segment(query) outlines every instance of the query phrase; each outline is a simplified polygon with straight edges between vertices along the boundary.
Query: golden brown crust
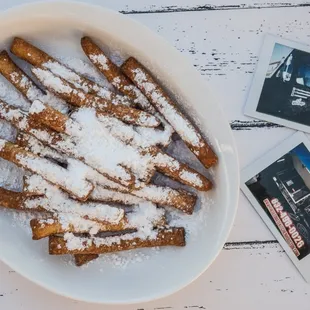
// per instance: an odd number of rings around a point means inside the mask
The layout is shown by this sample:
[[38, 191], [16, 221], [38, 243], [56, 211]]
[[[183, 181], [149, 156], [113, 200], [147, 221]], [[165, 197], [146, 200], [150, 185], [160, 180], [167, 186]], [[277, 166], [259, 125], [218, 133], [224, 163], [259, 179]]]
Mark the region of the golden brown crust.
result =
[[0, 188], [0, 206], [5, 208], [17, 210], [26, 211], [36, 211], [40, 212], [41, 211], [45, 211], [43, 208], [39, 207], [31, 209], [25, 208], [24, 203], [26, 199], [32, 199], [23, 194], [24, 193], [10, 191], [3, 188]]
[[[157, 96], [159, 94], [175, 112], [177, 114], [187, 123], [191, 124], [191, 122], [184, 116], [175, 103], [158, 84], [153, 78], [147, 69], [135, 59], [132, 57], [128, 58], [121, 67], [122, 71], [129, 77], [148, 99], [159, 112], [162, 110], [162, 106], [158, 101], [153, 98], [152, 94], [156, 92]], [[184, 140], [184, 141], [190, 149], [197, 157], [206, 168], [208, 168], [216, 164], [218, 160], [216, 155], [212, 149], [208, 144], [201, 136], [197, 129], [195, 129], [197, 137], [199, 137], [199, 146], [196, 145], [190, 142], [190, 139]], [[148, 82], [155, 86], [155, 91], [150, 92], [140, 83], [135, 80], [136, 72], [138, 69], [145, 75]], [[162, 115], [169, 122], [167, 115]]]
[[51, 61], [55, 60], [54, 59], [46, 53], [32, 45], [28, 42], [24, 40], [21, 38], [15, 37], [12, 42], [11, 47], [10, 49], [13, 54], [22, 59], [28, 62], [34, 66], [39, 66], [46, 62]]
[[[200, 191], [207, 191], [212, 189], [212, 182], [206, 178], [206, 177], [195, 170], [191, 168], [187, 165], [181, 162], [169, 155], [164, 153], [159, 149], [157, 149], [157, 156], [159, 155], [162, 160], [155, 161], [155, 166], [157, 170], [175, 180], [181, 183], [192, 187]], [[185, 176], [192, 175], [192, 178]]]
[[71, 250], [67, 248], [66, 243], [63, 237], [53, 236], [49, 236], [49, 254], [53, 255], [74, 254], [98, 254], [109, 253], [147, 247], [172, 246], [185, 246], [185, 232], [184, 228], [177, 228], [173, 227], [168, 229], [159, 229], [156, 239], [149, 239], [145, 240], [138, 238], [134, 238], [130, 240], [122, 240], [118, 243], [113, 243], [110, 245], [106, 245], [104, 244], [97, 246], [91, 241], [85, 248], [81, 249], [75, 249]]
[[[108, 81], [112, 84], [113, 84], [113, 79], [118, 77], [120, 78], [122, 82], [121, 84], [126, 85], [126, 83], [131, 84], [132, 86], [132, 84], [128, 78], [121, 73], [119, 68], [109, 59], [99, 47], [99, 46], [94, 43], [89, 37], [86, 36], [81, 39], [81, 45], [83, 50], [86, 55], [94, 65], [98, 68], [100, 72], [104, 74]], [[95, 64], [91, 56], [92, 55], [102, 55], [104, 56], [106, 60], [105, 67], [103, 66], [99, 66]], [[121, 89], [117, 89], [120, 90], [121, 92]]]
[[[0, 72], [17, 90], [23, 94], [25, 98], [29, 99], [28, 93], [29, 89], [36, 89], [36, 91], [40, 92], [40, 90], [31, 79], [27, 76], [25, 72], [18, 67], [9, 56], [7, 52], [3, 50], [0, 54]], [[21, 82], [23, 78], [27, 78], [27, 83], [23, 83]]]
[[78, 254], [74, 255], [74, 257], [76, 266], [80, 267], [80, 266], [88, 264], [89, 262], [94, 260], [98, 258], [100, 256], [97, 254]]
[[[36, 160], [44, 165], [46, 160], [38, 156], [31, 152], [25, 150], [17, 145], [7, 141], [3, 140], [4, 144], [0, 148], [0, 157], [13, 163], [20, 167], [24, 168], [31, 172], [40, 174], [40, 172], [35, 170], [29, 165], [21, 160], [21, 159], [28, 161]], [[53, 181], [46, 179], [50, 182], [58, 186], [71, 195], [82, 201], [87, 200], [94, 187], [90, 182], [86, 181], [84, 183], [88, 185], [88, 189], [85, 189], [86, 195], [83, 195], [77, 192], [73, 193], [69, 188], [64, 186], [63, 180], [59, 180]], [[43, 178], [46, 178], [46, 176], [42, 175]], [[61, 169], [60, 167], [57, 168]]]

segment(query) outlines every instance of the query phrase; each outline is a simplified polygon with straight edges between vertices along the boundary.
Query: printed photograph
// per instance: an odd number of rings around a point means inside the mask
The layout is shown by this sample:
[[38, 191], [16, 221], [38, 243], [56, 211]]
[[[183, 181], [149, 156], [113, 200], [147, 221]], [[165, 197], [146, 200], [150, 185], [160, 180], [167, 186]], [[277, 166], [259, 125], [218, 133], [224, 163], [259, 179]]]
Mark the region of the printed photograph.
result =
[[298, 259], [301, 260], [309, 254], [310, 248], [310, 153], [304, 143], [300, 144], [253, 177], [246, 182], [247, 187], [279, 231]]
[[306, 52], [281, 44], [275, 42], [273, 51], [265, 77], [263, 87], [259, 99], [256, 110], [258, 112], [308, 126], [310, 125], [310, 54]]

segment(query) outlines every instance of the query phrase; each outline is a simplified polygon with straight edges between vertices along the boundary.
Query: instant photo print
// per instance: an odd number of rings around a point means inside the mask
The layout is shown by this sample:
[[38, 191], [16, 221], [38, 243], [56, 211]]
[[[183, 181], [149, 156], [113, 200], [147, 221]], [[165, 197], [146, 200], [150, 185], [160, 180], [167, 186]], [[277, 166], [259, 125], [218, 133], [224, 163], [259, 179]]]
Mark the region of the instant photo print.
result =
[[295, 129], [310, 133], [310, 47], [297, 43], [272, 36], [268, 34], [265, 38], [256, 71], [244, 111], [246, 115]]
[[305, 134], [298, 132], [272, 150], [264, 156], [243, 170], [241, 174], [241, 189], [264, 221], [308, 283], [310, 280], [310, 172], [310, 143]]

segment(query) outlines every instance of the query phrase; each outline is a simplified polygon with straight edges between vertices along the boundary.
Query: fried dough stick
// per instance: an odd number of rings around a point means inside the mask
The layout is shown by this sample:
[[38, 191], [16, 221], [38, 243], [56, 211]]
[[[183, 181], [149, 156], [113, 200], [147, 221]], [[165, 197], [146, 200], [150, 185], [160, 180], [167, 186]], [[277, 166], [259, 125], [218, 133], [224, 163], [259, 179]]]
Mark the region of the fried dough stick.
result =
[[[0, 101], [0, 119], [3, 119], [9, 122], [18, 129], [34, 136], [45, 144], [49, 145], [58, 151], [66, 154], [82, 161], [84, 161], [84, 158], [81, 158], [80, 154], [77, 154], [75, 144], [69, 140], [67, 136], [55, 132], [45, 127], [42, 129], [42, 125], [37, 122], [31, 121], [27, 114], [24, 113], [18, 109], [12, 107], [4, 102]], [[107, 171], [101, 171], [100, 174], [104, 175], [108, 178], [116, 182], [125, 185], [123, 186], [133, 187], [135, 179], [134, 175], [125, 167], [119, 166], [118, 170], [121, 175], [116, 172], [112, 177]], [[78, 160], [73, 160], [72, 163], [78, 164]]]
[[61, 98], [72, 105], [80, 107], [83, 106], [96, 108], [97, 113], [105, 114], [109, 114], [125, 122], [139, 126], [152, 127], [156, 127], [160, 125], [160, 123], [158, 119], [149, 113], [123, 105], [114, 105], [108, 100], [101, 98], [77, 88], [69, 82], [57, 76], [47, 69], [37, 68], [32, 68], [32, 72], [41, 83], [50, 91], [54, 93]]
[[165, 153], [159, 148], [155, 146], [153, 142], [140, 135], [132, 126], [125, 124], [118, 120], [109, 116], [99, 116], [98, 118], [103, 125], [109, 128], [111, 134], [115, 137], [122, 141], [138, 148], [142, 148], [145, 153], [153, 155], [155, 167], [164, 174], [183, 184], [191, 186], [196, 189], [202, 191], [209, 191], [212, 187], [212, 183], [203, 175], [169, 155]]
[[[156, 110], [142, 93], [120, 69], [119, 67], [115, 65], [95, 43], [88, 37], [81, 38], [81, 45], [85, 53], [98, 70], [101, 72], [114, 87], [129, 98], [134, 102], [138, 104], [141, 109], [157, 117], [161, 121], [164, 128], [163, 130], [158, 130], [156, 134], [161, 134], [163, 135], [168, 134], [171, 136], [174, 130], [166, 121]], [[146, 128], [139, 128], [136, 130], [142, 134], [151, 135], [150, 130]], [[170, 143], [170, 138], [160, 142], [163, 144], [161, 145], [166, 146]]]
[[[212, 183], [202, 175], [168, 155], [165, 154], [156, 148], [154, 151], [155, 152], [154, 157], [155, 165], [160, 171], [176, 180], [200, 190], [208, 191], [212, 187]], [[36, 100], [32, 105], [30, 109], [31, 114], [33, 109], [35, 111], [32, 115], [35, 121], [40, 122], [58, 132], [63, 133], [68, 133], [67, 126], [72, 127], [74, 122], [65, 115], [43, 104]], [[147, 150], [145, 152], [151, 154]], [[152, 176], [152, 173], [149, 174]]]
[[31, 102], [35, 100], [40, 100], [47, 103], [63, 113], [67, 113], [69, 108], [65, 102], [59, 98], [57, 98], [49, 92], [45, 93], [32, 81], [28, 75], [15, 64], [6, 51], [2, 51], [0, 54], [0, 72], [20, 93], [27, 99]]
[[148, 71], [138, 61], [131, 57], [121, 67], [122, 71], [126, 74], [148, 99], [153, 105], [163, 116], [179, 135], [189, 148], [206, 168], [209, 168], [217, 163], [217, 156], [198, 131], [179, 109], [176, 104], [156, 82]]
[[[125, 235], [121, 237], [119, 242], [110, 242], [109, 239], [114, 237], [98, 238], [82, 238], [70, 236], [71, 240], [65, 240], [66, 237], [50, 236], [49, 239], [49, 254], [53, 255], [74, 254], [99, 254], [123, 251], [140, 248], [164, 246], [185, 246], [185, 233], [184, 228], [177, 228], [173, 227], [168, 229], [160, 229], [157, 231], [157, 235], [155, 239], [143, 239], [136, 237], [133, 232], [132, 236]], [[81, 241], [81, 248], [71, 248], [70, 244], [73, 238], [77, 238], [77, 241]], [[84, 247], [83, 244], [87, 244]]]
[[144, 110], [154, 115], [156, 112], [155, 108], [150, 104], [146, 98], [141, 92], [121, 71], [118, 66], [113, 63], [105, 54], [90, 38], [86, 36], [81, 39], [81, 45], [83, 50], [86, 55], [95, 66], [107, 79], [116, 89], [125, 95], [140, 106]]
[[212, 189], [212, 182], [206, 178], [206, 177], [195, 170], [191, 168], [187, 165], [179, 161], [173, 157], [156, 148], [156, 153], [157, 153], [154, 157], [154, 163], [157, 170], [175, 180], [179, 182], [192, 187], [200, 191], [207, 191]]
[[[151, 150], [144, 150], [144, 152], [149, 154], [154, 153], [154, 162], [159, 171], [167, 175], [175, 180], [180, 182], [186, 185], [192, 186], [198, 190], [207, 191], [212, 188], [212, 184], [206, 177], [170, 156], [164, 153], [158, 148], [155, 147]], [[33, 104], [30, 110], [31, 111], [34, 106], [34, 109], [40, 111], [33, 114], [35, 120], [42, 123], [58, 132], [62, 133], [66, 133], [67, 129], [66, 128], [70, 122], [68, 117], [57, 111], [47, 106], [45, 106], [36, 101]], [[128, 143], [128, 136], [124, 139], [120, 138], [125, 141], [124, 142]], [[120, 128], [116, 128], [117, 131]]]
[[[49, 218], [44, 220], [40, 219], [31, 219], [30, 224], [32, 231], [32, 239], [37, 240], [56, 234], [62, 234], [67, 232], [80, 233], [86, 233], [90, 232], [86, 229], [81, 229], [77, 228], [72, 224], [66, 225], [68, 226], [64, 228], [60, 221], [56, 218]], [[108, 223], [94, 222], [93, 225], [97, 226], [98, 232], [105, 232], [110, 231], [112, 232], [117, 231], [121, 231], [127, 229], [128, 224], [125, 218], [120, 221], [120, 222], [115, 224], [113, 223]]]
[[51, 162], [32, 153], [27, 151], [20, 147], [14, 144], [3, 139], [0, 139], [0, 157], [14, 163], [18, 166], [24, 168], [29, 171], [41, 175], [45, 179], [61, 188], [78, 199], [83, 201], [87, 200], [87, 199], [94, 187], [91, 183], [83, 179], [77, 179], [75, 175], [70, 175], [69, 171]]
[[[44, 238], [50, 235], [59, 234], [63, 234], [67, 232], [78, 233], [89, 233], [89, 227], [85, 226], [79, 227], [75, 227], [74, 223], [70, 223], [70, 218], [67, 218], [65, 228], [59, 219], [54, 217], [51, 217], [43, 220], [41, 219], [31, 219], [30, 224], [32, 231], [32, 240], [38, 240]], [[134, 230], [137, 228], [129, 222], [126, 216], [117, 223], [113, 223], [97, 221], [86, 220], [90, 224], [96, 229], [96, 233], [103, 232], [121, 232], [127, 230]], [[164, 215], [159, 217], [153, 223], [154, 227], [161, 227], [166, 225], [166, 220]]]
[[[60, 133], [64, 133], [73, 138], [73, 142], [77, 135], [78, 136], [80, 132], [83, 132], [83, 124], [78, 122], [71, 118], [48, 106], [43, 104], [39, 100], [34, 101], [29, 111], [31, 116], [35, 122], [41, 123], [54, 130]], [[133, 187], [137, 189], [141, 187], [141, 182], [145, 183], [149, 183], [151, 179], [155, 172], [155, 168], [151, 161], [151, 159], [144, 154], [140, 152], [140, 157], [141, 159], [145, 158], [148, 162], [147, 167], [142, 171], [138, 171], [141, 173], [135, 174], [136, 170], [131, 170], [130, 162], [128, 167], [119, 162], [118, 166], [120, 166], [122, 170], [126, 169], [127, 173], [125, 181], [132, 183]], [[99, 170], [103, 172], [106, 167], [103, 159], [92, 163], [96, 167], [97, 164]], [[102, 144], [106, 147], [103, 149], [107, 149], [110, 145], [103, 141], [111, 135], [105, 133], [102, 139]], [[131, 147], [126, 143], [120, 144], [128, 150]], [[77, 154], [79, 154], [79, 142], [76, 143]], [[92, 161], [86, 154], [85, 159], [86, 162]], [[114, 171], [109, 170], [110, 175], [117, 176]], [[139, 152], [139, 149], [131, 148], [137, 153]], [[128, 180], [127, 175], [129, 174], [132, 177]], [[89, 142], [87, 140], [86, 144]], [[117, 139], [113, 139], [114, 141]], [[123, 160], [125, 159], [123, 156]]]
[[80, 267], [80, 266], [88, 264], [89, 262], [94, 260], [98, 258], [100, 256], [97, 254], [78, 254], [74, 255], [74, 257], [76, 266]]
[[25, 207], [24, 202], [27, 200], [37, 198], [30, 198], [26, 195], [23, 193], [10, 191], [3, 188], [0, 188], [0, 206], [9, 209], [24, 211], [35, 211], [40, 212], [45, 211], [44, 208], [39, 207], [31, 209]]
[[[90, 166], [91, 173], [98, 183], [89, 198], [96, 201], [107, 202], [118, 202], [126, 204], [136, 204], [144, 200], [150, 201], [163, 206], [169, 206], [180, 210], [188, 214], [192, 214], [196, 201], [196, 196], [183, 190], [177, 190], [167, 187], [150, 184], [146, 185], [143, 189], [130, 191], [128, 188], [112, 181], [91, 168]], [[56, 152], [52, 149], [42, 144], [34, 137], [27, 135], [25, 138], [21, 137], [17, 139], [24, 147], [28, 147], [30, 150], [38, 155], [44, 156], [46, 155], [59, 161], [67, 161], [66, 157]], [[24, 190], [28, 190], [26, 186]], [[1, 108], [0, 110], [0, 117], [1, 115]]]
[[43, 51], [24, 40], [16, 37], [13, 41], [11, 47], [11, 52], [20, 58], [24, 60], [32, 65], [36, 67], [43, 67], [50, 70], [55, 74], [70, 82], [77, 88], [84, 90], [84, 92], [96, 94], [98, 96], [110, 101], [115, 105], [120, 104], [129, 106], [133, 104], [125, 97], [116, 94], [104, 87], [99, 85], [92, 81], [78, 74], [49, 55]]
[[[146, 185], [143, 189], [131, 191], [126, 187], [123, 186], [108, 179], [96, 171], [92, 170], [92, 174], [98, 183], [89, 198], [96, 201], [107, 202], [118, 202], [126, 204], [137, 204], [144, 200], [150, 201], [163, 206], [169, 206], [180, 210], [186, 213], [190, 214], [193, 212], [196, 201], [196, 196], [186, 191], [178, 190], [163, 186], [158, 186], [151, 184]], [[25, 138], [22, 136], [16, 140], [22, 145], [30, 149], [30, 150], [38, 155], [44, 156], [46, 155], [56, 160], [65, 162], [67, 158], [61, 154], [58, 153], [49, 147], [43, 145], [34, 137], [27, 135]], [[27, 186], [23, 189], [27, 191]]]

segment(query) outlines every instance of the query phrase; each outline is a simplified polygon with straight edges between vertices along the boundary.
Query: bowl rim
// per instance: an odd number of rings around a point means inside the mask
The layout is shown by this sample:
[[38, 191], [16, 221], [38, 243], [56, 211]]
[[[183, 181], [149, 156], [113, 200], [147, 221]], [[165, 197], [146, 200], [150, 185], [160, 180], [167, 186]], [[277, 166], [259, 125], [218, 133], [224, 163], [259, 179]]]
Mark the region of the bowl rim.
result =
[[[168, 290], [164, 293], [159, 295], [148, 297], [141, 297], [135, 300], [119, 301], [106, 301], [90, 299], [78, 296], [73, 296], [57, 290], [54, 286], [40, 280], [32, 278], [26, 271], [22, 270], [15, 264], [1, 257], [0, 260], [2, 261], [11, 268], [17, 271], [20, 275], [34, 283], [56, 294], [72, 299], [95, 304], [116, 305], [136, 304], [139, 303], [152, 301], [166, 297], [183, 289], [193, 282], [205, 272], [215, 260], [221, 251], [228, 237], [233, 226], [237, 211], [239, 195], [240, 173], [238, 155], [235, 139], [234, 138], [231, 129], [221, 106], [217, 104], [216, 108], [221, 116], [226, 121], [227, 125], [226, 132], [229, 137], [234, 156], [236, 176], [235, 174], [235, 183], [229, 185], [233, 188], [230, 191], [233, 198], [229, 206], [234, 209], [229, 220], [226, 220], [226, 224], [224, 232], [222, 232], [222, 237], [218, 243], [219, 244], [218, 249], [213, 257], [198, 274], [185, 284], [182, 284], [175, 288]], [[125, 23], [131, 23], [149, 33], [163, 46], [167, 49], [173, 49], [175, 54], [176, 53], [180, 54], [168, 41], [141, 23], [112, 9], [106, 8], [104, 6], [82, 2], [66, 0], [64, 1], [52, 0], [41, 2], [32, 2], [14, 6], [4, 10], [0, 11], [0, 18], [7, 18], [20, 11], [32, 9], [39, 10], [46, 10], [50, 5], [56, 8], [64, 5], [72, 7], [72, 10], [80, 11], [85, 9], [95, 11], [99, 11], [104, 14], [114, 14], [118, 19], [122, 19]], [[187, 64], [191, 64], [183, 54], [182, 57]]]

